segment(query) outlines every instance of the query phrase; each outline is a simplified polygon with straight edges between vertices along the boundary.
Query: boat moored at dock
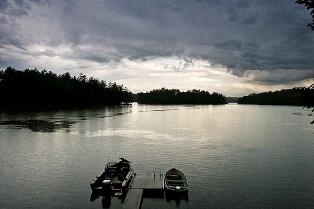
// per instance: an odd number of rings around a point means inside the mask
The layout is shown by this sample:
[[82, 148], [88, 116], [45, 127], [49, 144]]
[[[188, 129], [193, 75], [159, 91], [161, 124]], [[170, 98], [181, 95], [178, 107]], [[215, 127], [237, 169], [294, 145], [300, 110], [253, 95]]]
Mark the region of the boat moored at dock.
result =
[[109, 162], [107, 163], [103, 173], [102, 173], [100, 177], [95, 177], [97, 178], [93, 180], [90, 185], [93, 192], [99, 192], [103, 193], [103, 195], [123, 196], [128, 190], [131, 183], [133, 179], [136, 174], [131, 166], [131, 162], [121, 157], [119, 162]]
[[[164, 199], [165, 196], [167, 201], [175, 200], [176, 203], [182, 200], [188, 201], [187, 182], [185, 175], [180, 171], [174, 168], [167, 171], [165, 175], [160, 172], [159, 177], [154, 173], [149, 175], [145, 174], [136, 175], [131, 166], [129, 161], [123, 158], [118, 162], [108, 162], [101, 176], [96, 178], [90, 185], [92, 190], [90, 201], [95, 201], [97, 198], [102, 196], [102, 202], [103, 208], [111, 208], [111, 201], [113, 196], [118, 196], [122, 205], [118, 208], [133, 209], [140, 209], [142, 204], [143, 198], [159, 198]], [[116, 207], [117, 202], [115, 199], [113, 206]]]
[[187, 180], [185, 176], [180, 170], [173, 168], [166, 172], [164, 179], [164, 186], [165, 192], [178, 193], [184, 193], [188, 192], [188, 187]]

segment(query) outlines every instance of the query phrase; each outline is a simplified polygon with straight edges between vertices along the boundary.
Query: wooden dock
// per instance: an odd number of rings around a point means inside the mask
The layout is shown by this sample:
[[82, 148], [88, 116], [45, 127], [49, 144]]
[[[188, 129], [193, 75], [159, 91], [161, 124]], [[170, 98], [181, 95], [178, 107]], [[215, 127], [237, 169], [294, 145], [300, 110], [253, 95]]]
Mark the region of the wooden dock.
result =
[[123, 203], [123, 209], [140, 209], [141, 207], [143, 196], [143, 189], [130, 189], [128, 192], [126, 197]]
[[137, 174], [134, 178], [133, 182], [130, 188], [131, 189], [150, 189], [163, 190], [163, 177], [159, 175], [154, 177], [153, 175], [139, 175]]
[[123, 208], [126, 209], [140, 209], [144, 197], [164, 198], [163, 179], [163, 177], [159, 175], [158, 176], [154, 175], [136, 175], [129, 190], [123, 203]]
[[[140, 175], [136, 174], [132, 181], [124, 199], [118, 205], [116, 201], [111, 201], [113, 197], [108, 198], [104, 198], [102, 203], [104, 208], [110, 208], [112, 209], [121, 208], [121, 203], [123, 209], [140, 209], [142, 204], [143, 199], [148, 198], [164, 198], [163, 177], [162, 175], [151, 174], [149, 175]], [[94, 191], [91, 196], [91, 201], [95, 200], [99, 197], [103, 195], [101, 188]]]

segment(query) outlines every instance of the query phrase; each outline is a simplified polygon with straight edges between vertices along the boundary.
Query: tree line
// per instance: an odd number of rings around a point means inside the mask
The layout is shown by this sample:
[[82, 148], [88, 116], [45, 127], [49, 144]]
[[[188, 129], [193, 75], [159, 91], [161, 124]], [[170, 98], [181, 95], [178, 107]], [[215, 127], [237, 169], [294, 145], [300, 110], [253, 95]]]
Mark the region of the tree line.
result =
[[298, 4], [305, 6], [306, 9], [310, 11], [310, 15], [312, 16], [312, 20], [308, 25], [308, 27], [312, 29], [314, 32], [314, 0], [296, 0], [295, 3]]
[[[85, 75], [81, 74], [73, 77], [68, 72], [61, 75], [56, 75], [50, 71], [33, 69], [34, 70], [27, 69], [22, 71], [9, 67], [4, 70], [0, 70], [0, 90], [1, 96], [0, 103], [0, 107], [52, 107], [65, 107], [72, 106], [77, 107], [84, 106], [107, 105], [112, 105], [136, 101], [143, 104], [227, 104], [226, 97], [221, 94], [215, 92], [211, 94], [207, 91], [193, 89], [185, 92], [177, 89], [167, 89], [165, 88], [157, 89], [144, 93], [139, 93], [134, 95], [125, 87], [114, 82], [108, 82], [91, 77], [89, 78]], [[314, 106], [314, 84], [307, 88], [301, 88], [285, 89], [278, 91], [253, 94], [239, 98], [238, 103], [243, 104], [278, 105], [296, 105], [310, 108]]]
[[91, 77], [88, 79], [86, 75], [72, 76], [68, 72], [58, 76], [50, 71], [43, 70], [39, 72], [36, 68], [32, 70], [28, 69], [22, 71], [9, 67], [0, 71], [0, 89], [1, 95], [0, 106], [5, 107], [12, 107], [16, 106], [25, 107], [37, 107], [41, 106], [50, 107], [84, 106], [95, 105], [113, 105], [132, 101], [132, 93], [125, 87], [114, 82], [108, 82]]
[[163, 88], [159, 89], [155, 89], [151, 91], [144, 93], [140, 93], [136, 94], [138, 103], [147, 104], [226, 104], [226, 100], [224, 96], [221, 94], [215, 92], [211, 94], [207, 91], [197, 90], [195, 89], [183, 92], [177, 89], [170, 89]]
[[241, 104], [248, 104], [269, 105], [292, 105], [296, 106], [313, 107], [314, 105], [314, 91], [313, 84], [312, 86], [307, 88], [305, 87], [301, 87], [289, 89], [284, 89], [276, 91], [271, 92], [271, 91], [262, 93], [252, 94], [239, 98], [238, 103]]

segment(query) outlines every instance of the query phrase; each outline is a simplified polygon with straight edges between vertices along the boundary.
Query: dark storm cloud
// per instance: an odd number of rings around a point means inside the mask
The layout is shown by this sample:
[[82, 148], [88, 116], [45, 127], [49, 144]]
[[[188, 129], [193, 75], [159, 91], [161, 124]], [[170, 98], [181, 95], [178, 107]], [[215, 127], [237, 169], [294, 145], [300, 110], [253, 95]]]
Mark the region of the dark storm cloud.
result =
[[37, 4], [42, 5], [50, 3], [50, 0], [1, 0], [0, 3], [0, 10], [2, 14], [7, 14], [13, 16], [21, 16], [29, 14], [28, 12], [32, 9], [31, 8], [32, 4]]
[[[24, 0], [16, 1], [2, 0], [0, 4], [1, 45], [7, 44], [22, 48], [31, 43], [36, 43], [50, 46], [52, 48], [65, 44], [73, 49], [71, 53], [56, 54], [46, 50], [46, 56], [62, 56], [66, 58], [78, 60], [88, 60], [99, 63], [104, 63], [113, 61], [118, 62], [123, 58], [144, 60], [156, 57], [168, 57], [172, 56], [207, 59], [211, 64], [225, 66], [234, 74], [240, 76], [254, 75], [254, 80], [269, 83], [280, 83], [298, 81], [313, 77], [314, 55], [314, 34], [306, 26], [310, 18], [305, 8], [294, 4], [294, 0], [199, 0], [195, 1], [187, 0], [94, 0], [62, 1]], [[35, 22], [25, 22], [21, 24], [21, 20], [26, 17]], [[42, 34], [35, 33], [34, 29], [39, 30]], [[271, 76], [272, 72], [277, 76]], [[4, 65], [2, 59], [0, 64]], [[36, 10], [32, 9], [36, 6]]]
[[23, 31], [16, 31], [19, 29], [17, 24], [16, 23], [16, 19], [19, 18], [23, 18], [23, 16], [28, 15], [29, 15], [29, 11], [31, 11], [31, 5], [33, 4], [37, 4], [42, 5], [47, 4], [51, 1], [47, 0], [1, 0], [0, 3], [0, 28], [1, 26], [0, 35], [0, 43], [1, 45], [5, 44], [12, 45], [19, 48], [23, 49], [23, 43], [21, 39], [20, 41], [20, 35], [22, 35], [18, 33], [23, 33]]
[[259, 82], [272, 85], [281, 84], [292, 84], [296, 82], [296, 81], [300, 81], [305, 80], [310, 78], [314, 78], [314, 71], [312, 70], [290, 70], [284, 69], [286, 70], [265, 70], [263, 71], [259, 70], [249, 71], [245, 71], [243, 76], [252, 76], [252, 82]]

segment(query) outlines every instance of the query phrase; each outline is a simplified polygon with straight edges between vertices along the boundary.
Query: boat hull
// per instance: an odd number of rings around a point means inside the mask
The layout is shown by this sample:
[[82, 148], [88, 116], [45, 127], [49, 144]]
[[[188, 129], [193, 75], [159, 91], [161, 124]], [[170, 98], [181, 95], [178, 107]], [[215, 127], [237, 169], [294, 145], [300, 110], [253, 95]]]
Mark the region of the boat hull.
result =
[[166, 193], [173, 194], [187, 193], [188, 191], [188, 187], [186, 178], [184, 174], [180, 171], [174, 168], [172, 168], [166, 172], [164, 180], [164, 188], [166, 192]]
[[103, 173], [98, 177], [92, 181], [90, 185], [93, 192], [94, 193], [101, 194], [105, 196], [117, 196], [122, 197], [125, 195], [129, 188], [132, 182], [134, 177], [136, 174], [133, 169], [130, 165], [130, 162], [122, 158], [121, 157], [121, 161], [117, 163], [115, 162], [108, 162]]

